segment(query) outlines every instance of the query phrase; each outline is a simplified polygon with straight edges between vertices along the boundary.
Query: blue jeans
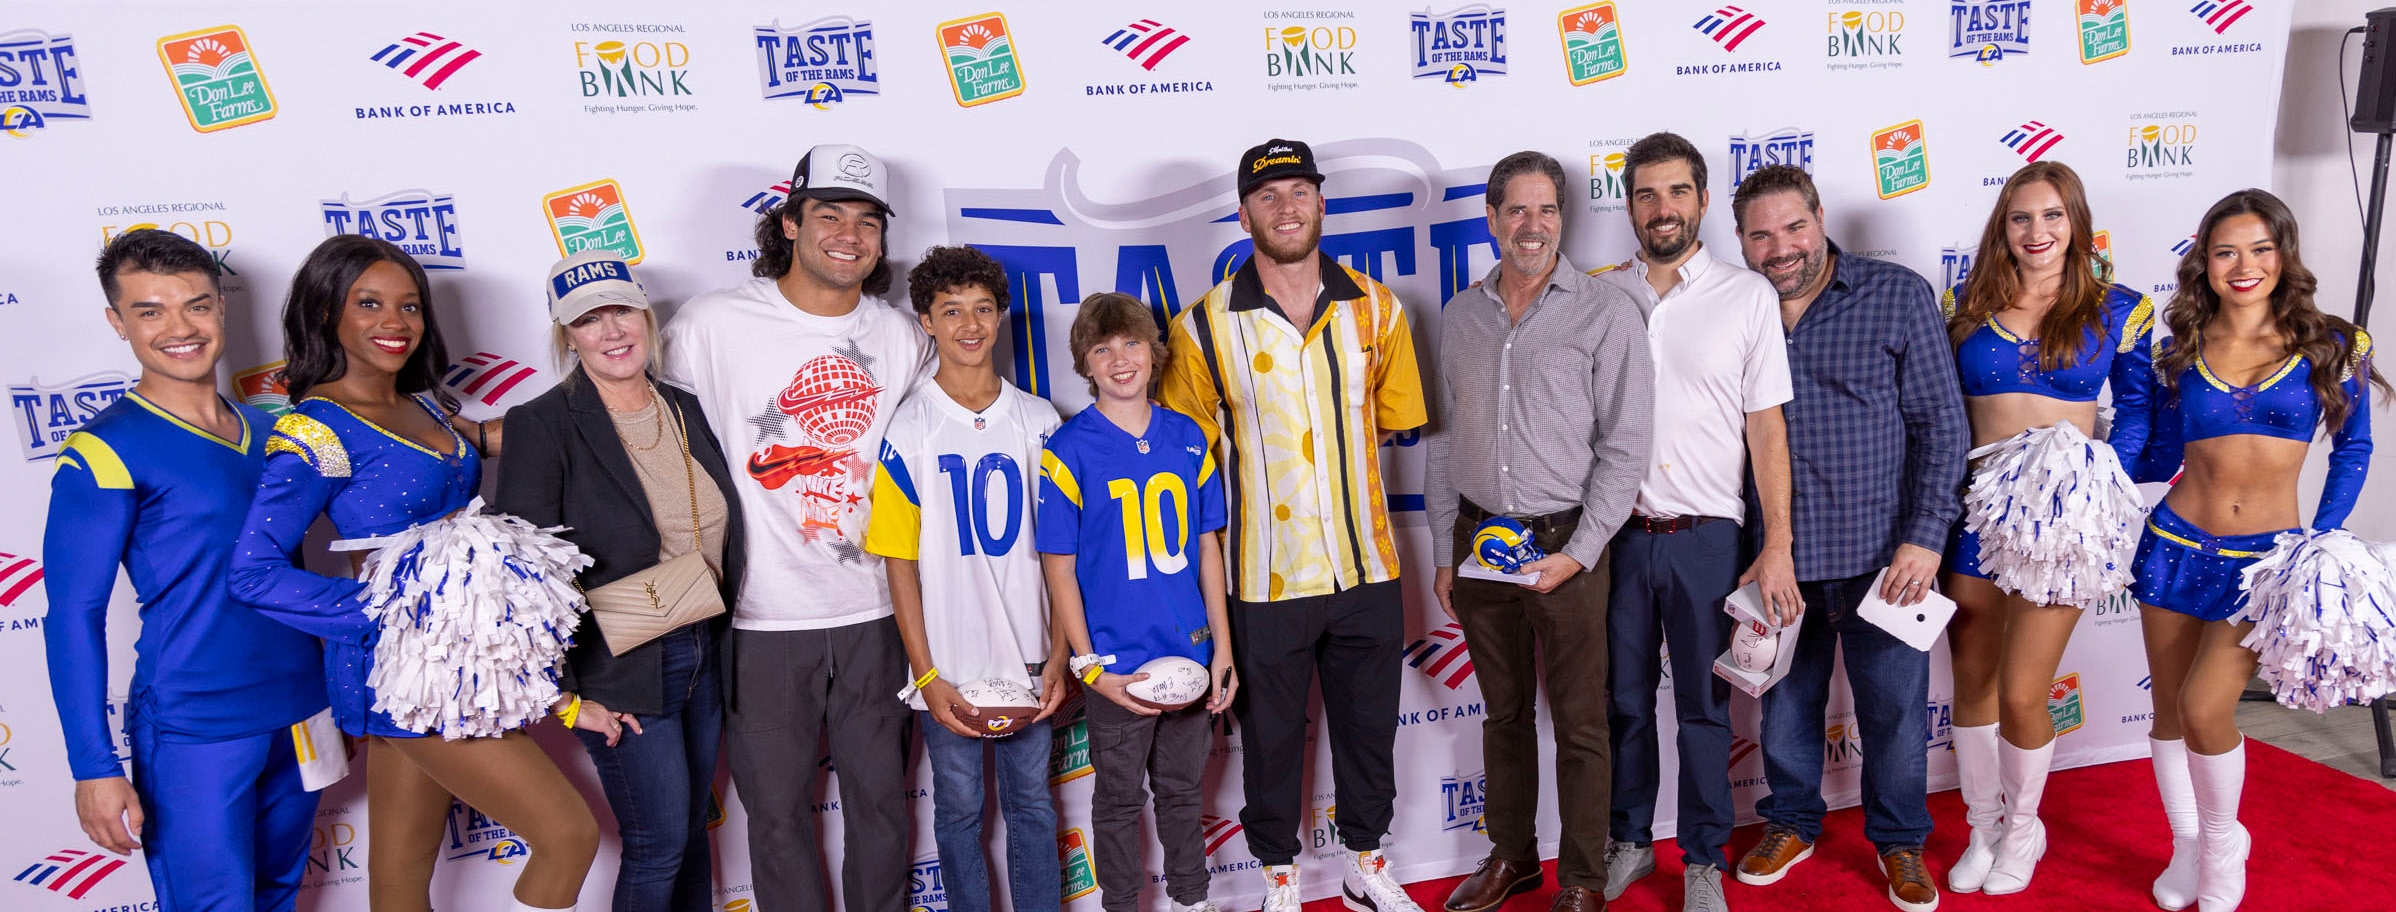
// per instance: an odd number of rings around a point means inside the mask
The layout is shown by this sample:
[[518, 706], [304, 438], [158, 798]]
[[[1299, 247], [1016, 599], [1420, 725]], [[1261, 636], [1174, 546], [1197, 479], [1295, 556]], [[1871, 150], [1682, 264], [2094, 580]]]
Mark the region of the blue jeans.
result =
[[704, 623], [670, 631], [658, 640], [663, 650], [664, 711], [657, 715], [636, 714], [642, 734], [625, 727], [616, 746], [609, 747], [603, 734], [577, 729], [575, 733], [591, 756], [619, 829], [621, 860], [613, 895], [614, 912], [708, 912], [711, 908], [711, 855], [706, 820], [724, 723], [716, 651]]
[[919, 712], [927, 760], [932, 764], [936, 842], [950, 912], [989, 912], [992, 906], [983, 832], [985, 757], [995, 778], [1007, 836], [1008, 885], [1015, 912], [1056, 912], [1060, 906], [1060, 864], [1056, 841], [1057, 821], [1048, 781], [1051, 744], [1050, 723], [1044, 720], [1006, 737], [990, 739], [960, 737], [932, 720], [928, 712]]
[[1805, 609], [1791, 672], [1762, 697], [1762, 746], [1770, 794], [1757, 803], [1757, 813], [1772, 825], [1794, 830], [1806, 843], [1818, 842], [1826, 805], [1821, 793], [1826, 747], [1825, 710], [1835, 651], [1842, 648], [1860, 736], [1865, 834], [1883, 854], [1901, 847], [1920, 847], [1933, 827], [1926, 805], [1928, 656], [1855, 614], [1878, 571], [1846, 579], [1799, 583]]

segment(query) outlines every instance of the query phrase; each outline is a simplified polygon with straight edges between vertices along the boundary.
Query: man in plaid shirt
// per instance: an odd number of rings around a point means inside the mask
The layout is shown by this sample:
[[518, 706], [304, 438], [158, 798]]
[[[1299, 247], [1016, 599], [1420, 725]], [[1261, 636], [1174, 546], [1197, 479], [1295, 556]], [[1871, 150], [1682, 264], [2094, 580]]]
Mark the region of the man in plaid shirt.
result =
[[1932, 822], [1926, 807], [1926, 702], [1929, 656], [1855, 614], [1877, 574], [1887, 567], [1881, 598], [1904, 605], [1918, 602], [1931, 585], [1950, 526], [1959, 518], [1969, 434], [1953, 356], [1931, 284], [1899, 265], [1843, 253], [1825, 237], [1818, 192], [1803, 170], [1773, 165], [1746, 177], [1732, 199], [1745, 260], [1778, 291], [1794, 395], [1786, 410], [1792, 472], [1796, 575], [1806, 608], [1791, 670], [1763, 699], [1762, 747], [1771, 794], [1756, 807], [1768, 829], [1739, 864], [1738, 879], [1757, 886], [1775, 882], [1811, 854], [1823, 814], [1824, 712], [1835, 647], [1843, 648], [1862, 741], [1866, 832], [1881, 855], [1890, 901], [1909, 912], [1935, 910], [1939, 897], [1921, 856]]

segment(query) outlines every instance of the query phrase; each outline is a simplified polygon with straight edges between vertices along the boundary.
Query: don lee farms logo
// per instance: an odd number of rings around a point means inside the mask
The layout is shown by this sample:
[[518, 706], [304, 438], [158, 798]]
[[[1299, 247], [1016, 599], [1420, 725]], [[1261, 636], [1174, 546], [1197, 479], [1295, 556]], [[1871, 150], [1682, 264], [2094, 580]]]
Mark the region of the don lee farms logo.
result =
[[2076, 672], [2069, 672], [2051, 682], [2047, 703], [2056, 738], [2082, 727], [2085, 721], [2085, 712], [2080, 675]]
[[61, 849], [46, 856], [25, 868], [12, 879], [16, 882], [42, 888], [74, 900], [80, 900], [94, 888], [125, 865], [125, 861], [97, 852], [74, 849]]
[[1443, 831], [1467, 830], [1482, 831], [1486, 803], [1487, 781], [1485, 772], [1475, 771], [1443, 776], [1441, 780]]
[[2131, 39], [2128, 22], [2127, 0], [2077, 0], [2077, 21], [2080, 58], [2083, 64], [2091, 64], [2120, 57], [2131, 50]]
[[1062, 902], [1068, 903], [1094, 892], [1097, 888], [1091, 854], [1086, 833], [1081, 828], [1071, 828], [1058, 835], [1057, 840], [1060, 868], [1060, 890]]
[[1876, 131], [1872, 136], [1872, 141], [1878, 196], [1885, 200], [1921, 189], [1931, 183], [1926, 140], [1922, 123], [1917, 119]]
[[2097, 260], [2107, 264], [2111, 262], [2112, 249], [2109, 230], [2103, 229], [2095, 229], [2092, 234], [2092, 250]]
[[1773, 165], [1793, 165], [1812, 175], [1815, 140], [1813, 132], [1791, 128], [1782, 128], [1753, 136], [1735, 134], [1729, 138], [1730, 178], [1733, 191], [1749, 175], [1762, 168]]
[[175, 85], [189, 124], [198, 132], [213, 132], [272, 119], [278, 113], [275, 101], [244, 32], [238, 26], [228, 25], [161, 38], [157, 43], [159, 55]]
[[562, 257], [593, 249], [609, 249], [631, 264], [638, 264], [646, 253], [620, 187], [612, 178], [559, 191], [543, 198], [543, 206]]
[[658, 112], [683, 113], [696, 111], [695, 94], [689, 82], [692, 54], [689, 44], [667, 37], [684, 33], [680, 24], [575, 23], [572, 27], [575, 32], [622, 32], [634, 37], [573, 41], [573, 53], [581, 97], [591, 101], [583, 106], [586, 113]]
[[781, 27], [778, 18], [771, 25], [754, 27], [753, 38], [758, 60], [761, 93], [765, 100], [798, 98], [821, 111], [852, 96], [879, 96], [879, 77], [872, 22], [837, 15], [788, 28]]
[[2003, 145], [2016, 153], [2027, 162], [2036, 162], [2065, 138], [2063, 134], [2042, 122], [2033, 120], [2024, 122], [2003, 135], [2000, 140]]
[[1903, 10], [1891, 10], [1850, 8], [1828, 12], [1826, 55], [1830, 60], [1826, 67], [1833, 70], [1866, 70], [1902, 67], [1901, 41], [1905, 27], [1905, 16]]
[[[1318, 89], [1356, 89], [1355, 59], [1361, 35], [1353, 25], [1324, 24], [1325, 20], [1354, 20], [1354, 12], [1295, 11], [1266, 13], [1264, 72], [1268, 91], [1310, 91]], [[1303, 19], [1312, 24], [1273, 25], [1272, 20]]]
[[278, 417], [292, 410], [286, 375], [287, 362], [278, 360], [274, 362], [238, 372], [234, 376], [235, 393], [243, 403]]
[[1948, 57], [1953, 58], [1972, 58], [1985, 65], [2029, 51], [2030, 0], [1998, 0], [1994, 2], [1974, 2], [1970, 0], [1951, 0]]
[[1410, 31], [1413, 51], [1411, 72], [1414, 79], [1439, 78], [1449, 85], [1461, 87], [1487, 75], [1504, 75], [1507, 71], [1506, 21], [1505, 10], [1477, 4], [1442, 13], [1420, 12], [1410, 13]]
[[954, 98], [960, 106], [971, 107], [1011, 98], [1021, 94], [1026, 88], [1025, 77], [1013, 38], [1003, 13], [991, 13], [941, 23], [935, 31], [948, 67]]
[[[1099, 44], [1112, 50], [1141, 71], [1152, 73], [1192, 40], [1188, 34], [1155, 19], [1139, 19], [1106, 33], [1099, 40]], [[1134, 96], [1212, 92], [1215, 87], [1210, 79], [1165, 78], [1143, 81], [1092, 83], [1084, 85], [1085, 96]]]
[[1429, 631], [1406, 647], [1402, 654], [1403, 661], [1450, 690], [1456, 690], [1472, 678], [1474, 669], [1461, 628], [1457, 623], [1451, 622]]
[[465, 268], [454, 197], [421, 190], [395, 192], [363, 202], [352, 201], [347, 193], [339, 198], [319, 201], [326, 237], [351, 234], [382, 239], [399, 247], [427, 270], [457, 270]]
[[2195, 112], [2163, 112], [2133, 115], [2128, 131], [2125, 165], [2126, 175], [2131, 180], [2174, 179], [2192, 177], [2196, 166], [2194, 155], [2199, 133]]
[[481, 56], [480, 52], [455, 41], [431, 32], [420, 31], [390, 43], [373, 55], [370, 59], [430, 90], [439, 90], [450, 77]]
[[58, 121], [87, 120], [91, 115], [72, 35], [21, 29], [0, 34], [0, 132], [23, 138]]
[[0, 552], [0, 607], [14, 607], [18, 599], [26, 594], [44, 579], [44, 571], [39, 561], [32, 557], [16, 555]]
[[10, 403], [18, 421], [18, 442], [27, 462], [51, 459], [59, 455], [66, 439], [101, 411], [131, 390], [134, 378], [118, 372], [101, 372], [59, 385], [47, 385], [36, 379], [9, 387]]
[[1066, 710], [1060, 711], [1059, 717], [1051, 729], [1051, 751], [1049, 763], [1049, 780], [1054, 786], [1090, 775], [1093, 771], [1085, 703], [1076, 700]]
[[1565, 10], [1558, 16], [1558, 25], [1570, 83], [1576, 86], [1585, 85], [1618, 76], [1628, 69], [1618, 10], [1612, 0], [1603, 1]]
[[443, 376], [442, 383], [466, 398], [477, 400], [488, 406], [497, 406], [508, 392], [538, 373], [536, 369], [504, 356], [488, 352], [476, 352], [451, 365]]

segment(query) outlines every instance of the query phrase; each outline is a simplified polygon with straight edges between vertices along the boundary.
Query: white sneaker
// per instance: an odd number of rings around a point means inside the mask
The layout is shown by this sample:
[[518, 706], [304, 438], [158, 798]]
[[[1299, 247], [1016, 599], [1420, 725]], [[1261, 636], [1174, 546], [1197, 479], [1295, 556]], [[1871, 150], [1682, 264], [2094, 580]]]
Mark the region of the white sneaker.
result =
[[1263, 876], [1267, 885], [1267, 890], [1259, 912], [1301, 912], [1302, 902], [1299, 884], [1299, 867], [1294, 864], [1284, 865], [1269, 865], [1264, 867]]
[[1175, 901], [1170, 904], [1171, 912], [1222, 912], [1219, 906], [1209, 898], [1192, 905], [1185, 905]]
[[1421, 912], [1420, 908], [1387, 871], [1387, 860], [1382, 852], [1375, 850], [1349, 853], [1349, 864], [1343, 880], [1342, 896], [1345, 907], [1356, 912]]

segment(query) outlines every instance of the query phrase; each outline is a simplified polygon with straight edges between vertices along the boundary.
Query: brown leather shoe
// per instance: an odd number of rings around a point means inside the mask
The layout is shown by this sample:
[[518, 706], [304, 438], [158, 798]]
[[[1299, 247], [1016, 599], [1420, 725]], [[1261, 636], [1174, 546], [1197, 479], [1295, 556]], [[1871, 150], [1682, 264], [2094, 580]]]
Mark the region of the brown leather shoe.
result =
[[1538, 888], [1544, 881], [1543, 870], [1537, 862], [1523, 863], [1491, 857], [1484, 859], [1473, 873], [1465, 878], [1442, 904], [1445, 912], [1482, 912], [1496, 907], [1509, 898]]
[[1893, 850], [1880, 857], [1884, 870], [1889, 882], [1888, 897], [1894, 905], [1909, 912], [1934, 912], [1939, 904], [1939, 893], [1927, 870], [1921, 847], [1906, 847]]
[[1810, 857], [1814, 847], [1800, 838], [1794, 830], [1775, 826], [1768, 826], [1762, 838], [1740, 861], [1735, 872], [1738, 880], [1749, 885], [1762, 886], [1777, 882], [1796, 864]]
[[1604, 912], [1607, 906], [1606, 902], [1598, 892], [1579, 886], [1566, 886], [1561, 888], [1551, 904], [1550, 912]]

